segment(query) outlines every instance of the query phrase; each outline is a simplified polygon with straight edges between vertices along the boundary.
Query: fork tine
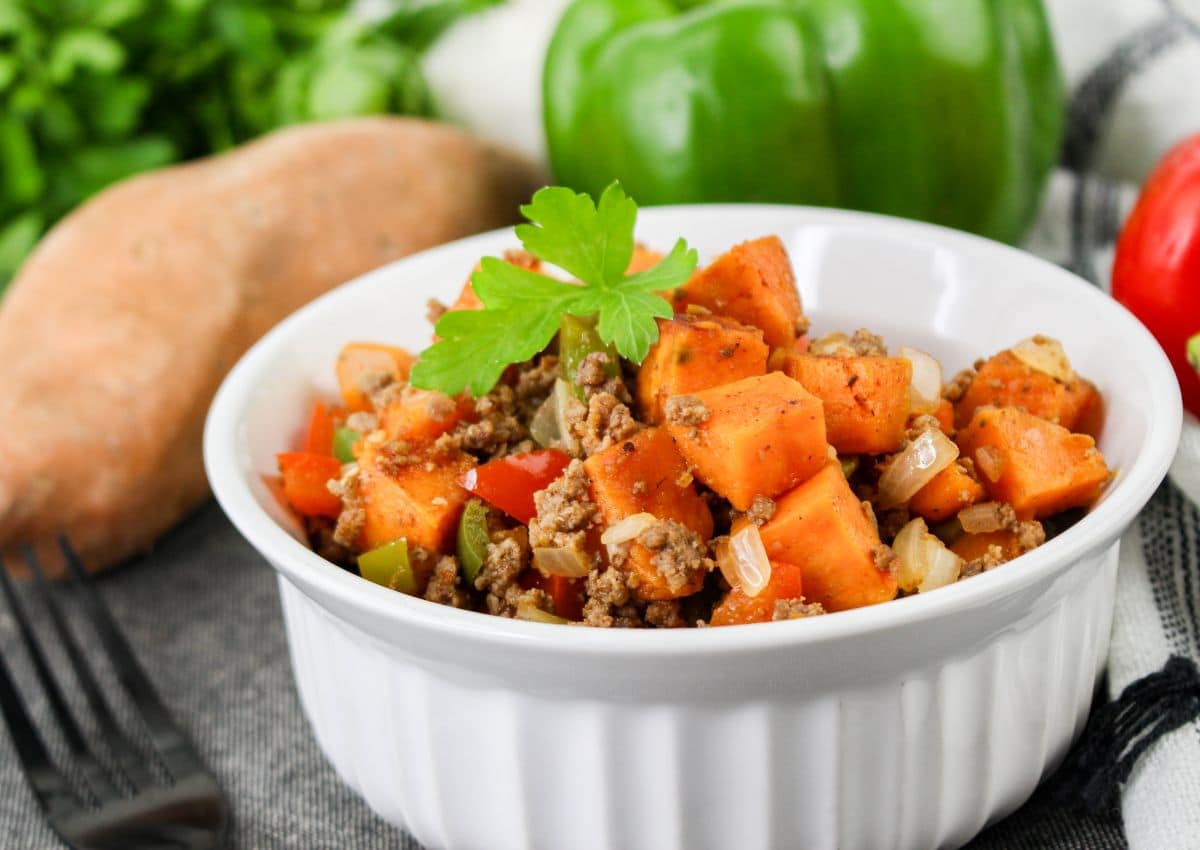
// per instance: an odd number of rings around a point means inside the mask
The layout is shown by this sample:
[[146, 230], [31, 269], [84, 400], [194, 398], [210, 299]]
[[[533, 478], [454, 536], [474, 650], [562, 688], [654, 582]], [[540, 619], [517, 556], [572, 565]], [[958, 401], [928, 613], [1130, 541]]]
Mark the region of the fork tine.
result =
[[118, 767], [135, 791], [159, 784], [148, 769], [144, 759], [121, 729], [101, 691], [100, 687], [73, 634], [67, 626], [61, 608], [50, 587], [36, 553], [30, 546], [26, 545], [20, 548], [34, 578], [34, 585], [50, 615], [50, 619], [99, 728], [105, 744], [115, 758]]
[[182, 732], [178, 728], [109, 611], [96, 591], [78, 556], [64, 535], [58, 535], [58, 542], [82, 604], [105, 649], [119, 680], [139, 710], [157, 751], [169, 773], [176, 779], [189, 771], [206, 770]]
[[[83, 802], [79, 800], [66, 778], [54, 764], [42, 738], [34, 726], [17, 689], [9, 667], [0, 653], [0, 712], [4, 717], [12, 740], [33, 792], [44, 811], [51, 817], [82, 808]], [[0, 559], [0, 575], [4, 575], [7, 593], [7, 577], [5, 564]]]
[[52, 713], [80, 769], [98, 802], [117, 797], [120, 793], [97, 759], [97, 755], [87, 745], [74, 716], [68, 707], [57, 680], [50, 672], [45, 656], [13, 588], [4, 563], [0, 559], [0, 585], [8, 608], [12, 613], [25, 648], [32, 661], [37, 677], [50, 705]]

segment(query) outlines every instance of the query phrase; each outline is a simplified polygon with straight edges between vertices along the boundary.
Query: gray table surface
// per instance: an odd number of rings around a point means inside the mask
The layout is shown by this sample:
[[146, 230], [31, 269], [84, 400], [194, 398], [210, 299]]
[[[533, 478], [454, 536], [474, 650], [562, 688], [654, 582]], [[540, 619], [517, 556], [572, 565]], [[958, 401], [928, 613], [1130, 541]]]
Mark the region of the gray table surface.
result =
[[[148, 557], [101, 578], [99, 586], [169, 706], [192, 736], [230, 796], [234, 815], [231, 848], [302, 848], [306, 850], [419, 849], [411, 839], [374, 816], [364, 803], [340, 782], [319, 751], [296, 699], [273, 571], [235, 532], [214, 504], [208, 504], [170, 536]], [[1019, 812], [988, 830], [970, 845], [975, 850], [1006, 848], [1072, 848], [1102, 850], [1125, 847], [1118, 824], [1072, 815], [1052, 800], [1052, 780]], [[0, 848], [7, 850], [43, 850], [60, 846], [41, 820], [6, 735], [0, 734]], [[19, 678], [28, 679], [7, 612], [0, 612], [0, 632], [6, 657], [13, 657]]]

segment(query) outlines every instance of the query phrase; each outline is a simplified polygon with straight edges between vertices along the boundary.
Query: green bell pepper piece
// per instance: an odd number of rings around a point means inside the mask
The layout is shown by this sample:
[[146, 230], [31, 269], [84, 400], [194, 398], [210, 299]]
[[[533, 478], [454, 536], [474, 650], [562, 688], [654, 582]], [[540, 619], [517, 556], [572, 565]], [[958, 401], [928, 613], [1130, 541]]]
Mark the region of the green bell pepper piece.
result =
[[1036, 212], [1042, 189], [1058, 154], [1064, 119], [1062, 83], [1042, 0], [755, 0], [575, 0], [560, 20], [545, 60], [543, 98], [549, 152], [558, 181], [597, 195], [615, 177], [642, 204], [737, 201], [793, 202], [861, 209], [937, 222], [1011, 242], [1020, 239]]
[[1200, 334], [1190, 338], [1187, 344], [1187, 356], [1190, 363], [1195, 370], [1200, 374]]
[[405, 538], [401, 538], [359, 555], [357, 561], [361, 576], [377, 584], [408, 594], [414, 594], [416, 590], [416, 580], [408, 555], [407, 542]]
[[471, 499], [466, 505], [457, 530], [456, 551], [462, 573], [469, 586], [473, 586], [476, 578], [487, 556], [487, 549], [490, 538], [488, 527], [488, 509], [479, 499]]
[[619, 356], [614, 345], [604, 343], [597, 332], [594, 319], [582, 318], [571, 315], [563, 315], [560, 321], [559, 342], [559, 353], [562, 376], [577, 397], [583, 400], [585, 395], [583, 387], [578, 384], [577, 375], [579, 366], [589, 354], [600, 352], [607, 354], [609, 359], [603, 368], [609, 377], [616, 377], [620, 373]]
[[332, 454], [343, 463], [353, 463], [356, 459], [353, 452], [353, 446], [361, 439], [361, 435], [357, 430], [346, 427], [340, 427], [335, 430], [332, 443]]

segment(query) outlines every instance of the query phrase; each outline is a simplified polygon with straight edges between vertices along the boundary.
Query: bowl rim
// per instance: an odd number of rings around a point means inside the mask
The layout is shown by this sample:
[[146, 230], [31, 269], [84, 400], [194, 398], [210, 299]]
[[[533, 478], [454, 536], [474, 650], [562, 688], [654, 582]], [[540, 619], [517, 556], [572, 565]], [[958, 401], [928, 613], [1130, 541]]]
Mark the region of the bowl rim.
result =
[[808, 223], [883, 229], [893, 235], [910, 235], [952, 250], [970, 248], [1010, 255], [1044, 274], [1042, 285], [1072, 291], [1123, 327], [1122, 338], [1132, 358], [1143, 364], [1155, 415], [1149, 417], [1143, 448], [1117, 481], [1111, 494], [1072, 528], [1022, 557], [1020, 570], [994, 570], [928, 594], [919, 594], [880, 604], [802, 620], [711, 629], [630, 629], [566, 628], [457, 609], [391, 591], [334, 566], [292, 536], [257, 503], [243, 470], [250, 463], [239, 445], [242, 420], [268, 364], [291, 342], [293, 330], [347, 293], [420, 258], [433, 263], [439, 255], [457, 253], [472, 245], [487, 243], [512, 232], [511, 226], [459, 239], [395, 261], [341, 285], [304, 306], [277, 324], [243, 355], [222, 382], [208, 413], [204, 434], [204, 463], [215, 497], [235, 527], [275, 569], [315, 600], [314, 590], [380, 623], [428, 630], [443, 639], [471, 641], [554, 654], [615, 654], [623, 656], [678, 656], [701, 652], [720, 655], [831, 641], [919, 625], [1006, 597], [1040, 580], [1047, 580], [1090, 552], [1110, 546], [1153, 495], [1174, 457], [1183, 418], [1179, 387], [1165, 354], [1146, 328], [1129, 311], [1089, 282], [1031, 253], [979, 236], [932, 224], [872, 213], [785, 204], [691, 204], [641, 208], [639, 223], [669, 221], [672, 217], [700, 213], [716, 216], [752, 214], [803, 215]]

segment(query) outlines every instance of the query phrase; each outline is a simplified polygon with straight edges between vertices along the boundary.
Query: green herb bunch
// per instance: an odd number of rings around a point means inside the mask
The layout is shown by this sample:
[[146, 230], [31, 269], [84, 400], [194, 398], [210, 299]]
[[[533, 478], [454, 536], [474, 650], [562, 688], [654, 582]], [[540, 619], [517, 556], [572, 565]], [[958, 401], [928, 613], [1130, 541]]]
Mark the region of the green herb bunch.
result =
[[145, 170], [224, 149], [278, 127], [294, 123], [376, 113], [426, 114], [432, 109], [418, 66], [418, 56], [451, 21], [500, 0], [399, 0], [390, 15], [372, 21], [351, 13], [352, 0], [0, 0], [0, 290], [44, 230], [78, 203], [117, 180]]

